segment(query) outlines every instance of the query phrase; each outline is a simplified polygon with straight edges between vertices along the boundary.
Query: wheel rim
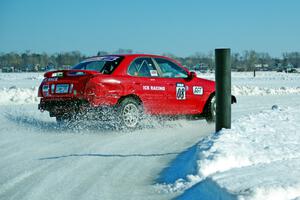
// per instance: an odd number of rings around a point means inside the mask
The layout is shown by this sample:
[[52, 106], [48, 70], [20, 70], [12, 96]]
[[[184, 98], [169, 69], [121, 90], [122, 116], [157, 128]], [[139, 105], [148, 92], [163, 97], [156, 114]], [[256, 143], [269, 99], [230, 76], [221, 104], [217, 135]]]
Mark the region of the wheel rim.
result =
[[139, 110], [137, 106], [135, 104], [129, 103], [123, 108], [122, 115], [124, 123], [126, 126], [132, 128], [136, 126], [139, 120]]
[[215, 96], [214, 96], [211, 101], [211, 109], [212, 117], [215, 118], [216, 116], [216, 101]]

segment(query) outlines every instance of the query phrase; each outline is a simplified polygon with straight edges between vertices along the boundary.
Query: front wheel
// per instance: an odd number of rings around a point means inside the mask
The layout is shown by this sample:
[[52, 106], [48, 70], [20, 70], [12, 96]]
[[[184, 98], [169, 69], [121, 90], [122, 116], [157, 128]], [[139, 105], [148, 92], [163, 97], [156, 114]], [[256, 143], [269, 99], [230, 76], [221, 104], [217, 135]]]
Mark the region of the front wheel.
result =
[[141, 103], [133, 98], [126, 98], [120, 103], [118, 111], [119, 119], [122, 128], [134, 129], [138, 127], [141, 120], [143, 111]]
[[212, 123], [216, 121], [216, 99], [214, 95], [210, 100], [208, 104], [207, 110], [206, 117], [205, 117], [207, 122], [210, 123]]

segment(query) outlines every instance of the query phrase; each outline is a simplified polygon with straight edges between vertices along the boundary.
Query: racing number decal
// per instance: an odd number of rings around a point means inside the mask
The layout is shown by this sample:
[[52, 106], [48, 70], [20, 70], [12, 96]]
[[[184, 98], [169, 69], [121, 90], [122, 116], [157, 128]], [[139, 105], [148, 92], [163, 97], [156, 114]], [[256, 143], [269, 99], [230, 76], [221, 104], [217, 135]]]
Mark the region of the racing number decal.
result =
[[203, 88], [200, 86], [193, 86], [193, 91], [194, 95], [203, 95]]
[[177, 83], [176, 86], [176, 99], [179, 100], [185, 100], [186, 98], [186, 89], [184, 84], [182, 83]]

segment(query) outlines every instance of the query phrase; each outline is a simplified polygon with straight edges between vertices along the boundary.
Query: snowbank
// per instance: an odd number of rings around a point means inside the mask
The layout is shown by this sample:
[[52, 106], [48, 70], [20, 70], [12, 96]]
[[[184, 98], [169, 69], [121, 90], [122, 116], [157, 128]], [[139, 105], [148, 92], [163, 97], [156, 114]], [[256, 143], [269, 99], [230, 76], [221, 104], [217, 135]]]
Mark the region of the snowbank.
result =
[[[233, 72], [232, 75], [232, 94], [238, 96], [254, 96], [277, 95], [300, 94], [300, 74], [291, 74], [271, 72], [261, 72], [257, 73], [257, 77], [253, 78], [253, 74], [250, 72]], [[43, 73], [0, 73], [0, 105], [9, 104], [23, 104], [34, 103], [38, 102], [37, 93], [37, 88], [40, 84], [43, 78]], [[214, 79], [214, 73], [207, 73], [205, 74], [198, 72], [198, 77], [206, 78], [210, 79]]]
[[[11, 104], [21, 104], [36, 103], [40, 100], [37, 96], [38, 91], [38, 87], [37, 86], [30, 88], [22, 88], [14, 86], [12, 86], [8, 88], [4, 88], [0, 89], [0, 105]], [[233, 86], [232, 90], [232, 94], [236, 95], [237, 96], [253, 96], [258, 95], [262, 96], [267, 95], [279, 95], [296, 94], [300, 94], [300, 87], [293, 88], [283, 87], [276, 89], [268, 88], [264, 88], [248, 86]]]
[[234, 85], [232, 88], [232, 94], [239, 96], [246, 96], [271, 95], [277, 95], [296, 94], [300, 94], [300, 87], [286, 87], [274, 88], [270, 88], [254, 86], [240, 86]]
[[39, 100], [38, 96], [37, 98], [38, 91], [38, 87], [26, 88], [18, 88], [14, 86], [13, 86], [9, 88], [4, 88], [0, 89], [0, 105], [20, 104], [26, 104], [37, 103]]
[[0, 73], [0, 82], [3, 81], [14, 81], [31, 80], [42, 80], [44, 78], [43, 75], [45, 73], [40, 72], [42, 73], [27, 72], [27, 73], [22, 72], [24, 73]]
[[[295, 88], [300, 87], [300, 73], [288, 73], [266, 72], [256, 72], [256, 77], [253, 77], [253, 72], [232, 72], [232, 86], [243, 86], [257, 88], [257, 87], [261, 90], [262, 90], [259, 95], [263, 92], [266, 94], [265, 89], [274, 89], [278, 90], [282, 87], [289, 88]], [[198, 77], [205, 78], [213, 80], [215, 79], [215, 75], [212, 73], [202, 73], [198, 72], [197, 75]]]
[[0, 84], [1, 88], [9, 88], [13, 86], [15, 86], [19, 88], [26, 88], [37, 87], [42, 81], [44, 77], [43, 78], [43, 73], [0, 73]]
[[216, 199], [215, 192], [219, 193], [221, 199], [294, 199], [300, 197], [300, 170], [298, 169], [300, 165], [300, 107], [282, 109], [275, 105], [272, 110], [265, 111], [258, 114], [247, 116], [238, 120], [233, 123], [232, 129], [228, 130], [223, 130], [216, 134], [202, 141], [198, 145], [198, 149], [197, 174], [187, 176], [185, 180], [181, 179], [177, 180], [174, 184], [167, 187], [173, 191], [185, 189], [191, 187], [182, 194], [178, 199], [196, 199], [200, 196], [204, 199]]

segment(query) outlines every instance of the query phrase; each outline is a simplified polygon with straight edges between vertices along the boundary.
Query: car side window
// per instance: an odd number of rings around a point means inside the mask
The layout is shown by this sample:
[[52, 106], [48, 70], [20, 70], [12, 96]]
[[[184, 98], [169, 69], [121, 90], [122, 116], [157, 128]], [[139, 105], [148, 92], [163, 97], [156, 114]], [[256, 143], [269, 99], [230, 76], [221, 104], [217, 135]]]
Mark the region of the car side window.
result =
[[162, 72], [162, 77], [173, 78], [187, 78], [188, 76], [187, 72], [179, 66], [176, 64], [166, 59], [160, 58], [155, 58], [155, 60], [159, 66]]
[[151, 59], [152, 58], [138, 58], [132, 62], [128, 69], [128, 74], [132, 75], [133, 76], [149, 77], [153, 77], [158, 76], [158, 74], [157, 69], [156, 69], [154, 64]]

